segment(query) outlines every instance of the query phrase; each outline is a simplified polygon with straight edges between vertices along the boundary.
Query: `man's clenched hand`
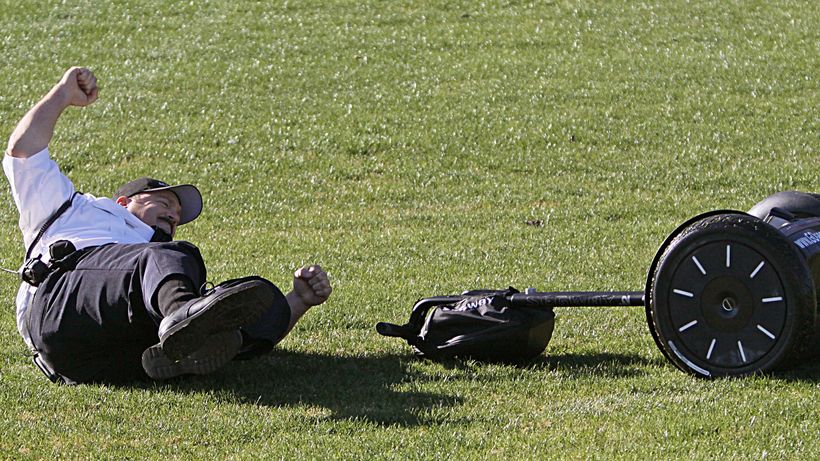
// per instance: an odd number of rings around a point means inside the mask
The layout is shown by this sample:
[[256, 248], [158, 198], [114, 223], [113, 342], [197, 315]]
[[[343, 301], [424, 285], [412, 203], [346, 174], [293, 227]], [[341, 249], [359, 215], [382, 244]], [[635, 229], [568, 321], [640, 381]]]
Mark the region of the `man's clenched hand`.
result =
[[83, 107], [91, 104], [98, 99], [99, 89], [97, 85], [97, 80], [93, 72], [86, 68], [80, 67], [72, 67], [65, 73], [60, 81], [55, 88], [62, 96], [66, 105]]
[[306, 307], [310, 307], [324, 303], [330, 296], [332, 289], [329, 279], [325, 271], [319, 265], [312, 265], [303, 267], [295, 271], [293, 284], [294, 288], [293, 293], [303, 302]]

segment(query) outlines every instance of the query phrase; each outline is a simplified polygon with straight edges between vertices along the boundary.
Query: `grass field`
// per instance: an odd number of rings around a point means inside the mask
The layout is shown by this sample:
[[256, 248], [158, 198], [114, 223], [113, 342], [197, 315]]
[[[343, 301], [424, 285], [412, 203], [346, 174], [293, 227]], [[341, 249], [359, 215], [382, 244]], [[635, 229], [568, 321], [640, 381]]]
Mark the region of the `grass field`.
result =
[[[417, 298], [477, 288], [536, 287], [542, 290], [640, 290], [656, 248], [679, 223], [701, 212], [719, 208], [744, 209], [779, 189], [818, 190], [820, 7], [813, 1], [575, 1], [529, 2], [293, 1], [287, 2], [213, 1], [0, 1], [0, 67], [5, 83], [0, 91], [0, 133], [5, 140], [18, 120], [72, 65], [90, 66], [103, 89], [96, 105], [65, 112], [51, 147], [54, 157], [79, 190], [105, 196], [129, 178], [145, 175], [198, 184], [205, 197], [205, 213], [178, 235], [200, 246], [213, 281], [259, 273], [286, 288], [293, 270], [305, 263], [321, 263], [331, 275], [336, 290], [327, 304], [312, 310], [275, 352], [261, 360], [231, 364], [215, 375], [128, 387], [50, 385], [30, 363], [14, 323], [15, 277], [0, 277], [0, 453], [1, 459], [762, 459], [820, 459], [820, 363], [810, 363], [775, 376], [709, 382], [689, 377], [666, 362], [652, 341], [641, 308], [559, 309], [555, 334], [545, 354], [526, 367], [457, 362], [442, 364], [414, 359], [407, 345], [375, 334], [376, 321], [404, 321]], [[14, 206], [4, 180], [0, 197], [0, 266], [16, 269], [23, 253]]]

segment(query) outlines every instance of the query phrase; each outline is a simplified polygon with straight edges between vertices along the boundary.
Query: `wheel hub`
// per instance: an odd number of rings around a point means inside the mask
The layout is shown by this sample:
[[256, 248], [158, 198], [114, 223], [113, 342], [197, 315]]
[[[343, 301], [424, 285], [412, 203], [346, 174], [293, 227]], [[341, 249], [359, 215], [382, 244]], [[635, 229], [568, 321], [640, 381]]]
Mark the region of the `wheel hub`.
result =
[[701, 299], [701, 312], [708, 325], [719, 330], [730, 332], [739, 331], [746, 327], [755, 310], [756, 306], [750, 289], [736, 277], [728, 276], [722, 276], [714, 279], [705, 286]]

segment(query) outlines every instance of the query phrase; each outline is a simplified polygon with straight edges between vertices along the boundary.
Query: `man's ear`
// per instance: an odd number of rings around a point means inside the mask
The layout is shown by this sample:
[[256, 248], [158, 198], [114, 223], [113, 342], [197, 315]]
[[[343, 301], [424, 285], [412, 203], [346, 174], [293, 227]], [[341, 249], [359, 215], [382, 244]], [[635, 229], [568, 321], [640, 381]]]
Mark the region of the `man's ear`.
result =
[[124, 196], [120, 196], [116, 199], [116, 203], [124, 207], [127, 207], [128, 203], [132, 200], [129, 198]]

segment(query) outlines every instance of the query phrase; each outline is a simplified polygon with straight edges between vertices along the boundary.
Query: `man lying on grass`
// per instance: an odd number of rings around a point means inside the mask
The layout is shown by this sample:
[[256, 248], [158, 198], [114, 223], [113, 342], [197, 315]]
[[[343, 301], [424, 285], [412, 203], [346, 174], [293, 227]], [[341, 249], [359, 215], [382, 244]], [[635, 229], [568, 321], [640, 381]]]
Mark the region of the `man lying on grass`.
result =
[[164, 379], [186, 374], [208, 374], [235, 358], [247, 358], [266, 353], [289, 332], [306, 310], [327, 300], [332, 290], [326, 273], [317, 265], [302, 267], [295, 272], [292, 291], [285, 296], [274, 284], [260, 277], [235, 278], [205, 291], [206, 269], [199, 251], [192, 243], [172, 240], [178, 226], [194, 220], [202, 210], [202, 197], [194, 185], [172, 185], [146, 177], [125, 184], [110, 199], [79, 193], [49, 156], [48, 146], [61, 113], [70, 106], [86, 107], [96, 101], [99, 92], [95, 76], [89, 69], [74, 67], [25, 115], [11, 135], [3, 164], [20, 217], [19, 224], [27, 251], [22, 284], [17, 296], [17, 328], [34, 353], [34, 361], [52, 381], [65, 383], [129, 381], [146, 377]]

